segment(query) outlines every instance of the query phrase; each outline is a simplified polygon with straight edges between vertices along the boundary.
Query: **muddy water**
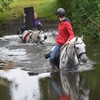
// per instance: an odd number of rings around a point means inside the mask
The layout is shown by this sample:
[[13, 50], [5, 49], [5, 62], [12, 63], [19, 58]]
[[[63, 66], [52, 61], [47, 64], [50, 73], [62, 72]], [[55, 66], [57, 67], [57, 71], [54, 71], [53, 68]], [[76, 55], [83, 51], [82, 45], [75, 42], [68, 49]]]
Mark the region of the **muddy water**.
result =
[[[87, 42], [87, 54], [96, 64], [94, 65], [95, 69], [90, 71], [82, 72], [81, 73], [77, 72], [73, 73], [69, 72], [49, 72], [51, 67], [49, 63], [49, 60], [44, 59], [44, 53], [48, 51], [55, 44], [51, 41], [48, 42], [43, 45], [32, 44], [26, 43], [28, 44], [23, 44], [17, 35], [9, 35], [11, 36], [7, 36], [0, 38], [0, 60], [4, 61], [13, 61], [15, 64], [14, 68], [6, 71], [1, 68], [0, 73], [0, 100], [99, 100], [100, 98], [99, 94], [100, 92], [100, 80], [99, 75], [100, 67], [100, 45], [98, 44], [88, 44]], [[1, 67], [5, 67], [2, 65], [0, 65]]]

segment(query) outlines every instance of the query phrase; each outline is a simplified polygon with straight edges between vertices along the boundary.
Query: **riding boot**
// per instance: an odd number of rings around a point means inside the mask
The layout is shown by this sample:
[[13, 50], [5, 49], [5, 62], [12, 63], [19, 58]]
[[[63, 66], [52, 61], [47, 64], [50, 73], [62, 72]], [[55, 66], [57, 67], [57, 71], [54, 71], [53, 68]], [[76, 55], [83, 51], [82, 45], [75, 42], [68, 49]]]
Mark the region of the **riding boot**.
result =
[[47, 52], [45, 55], [44, 53], [45, 59], [51, 58], [50, 57], [50, 56], [52, 52], [53, 51], [51, 51]]

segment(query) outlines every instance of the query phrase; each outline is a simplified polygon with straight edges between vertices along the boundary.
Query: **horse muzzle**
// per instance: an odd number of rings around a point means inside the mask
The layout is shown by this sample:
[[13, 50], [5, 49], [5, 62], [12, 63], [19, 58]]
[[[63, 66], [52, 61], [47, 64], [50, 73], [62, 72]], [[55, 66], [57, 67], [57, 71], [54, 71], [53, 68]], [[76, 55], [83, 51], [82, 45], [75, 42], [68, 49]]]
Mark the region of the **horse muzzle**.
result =
[[39, 43], [42, 44], [43, 44], [43, 43], [47, 38], [48, 37], [44, 35], [44, 34], [41, 35], [37, 37]]
[[83, 63], [86, 63], [88, 59], [88, 58], [85, 52], [81, 53], [78, 57]]

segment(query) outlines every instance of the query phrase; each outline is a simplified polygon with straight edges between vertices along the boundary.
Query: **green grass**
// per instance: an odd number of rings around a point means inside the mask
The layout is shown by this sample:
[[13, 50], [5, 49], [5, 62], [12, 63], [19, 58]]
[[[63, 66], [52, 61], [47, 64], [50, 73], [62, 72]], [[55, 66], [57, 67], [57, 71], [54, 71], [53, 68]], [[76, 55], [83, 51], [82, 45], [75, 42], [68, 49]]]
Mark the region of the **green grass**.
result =
[[0, 14], [0, 19], [7, 20], [15, 18], [15, 16], [18, 17], [23, 15], [24, 13], [24, 8], [27, 7], [34, 7], [35, 12], [37, 12], [40, 18], [41, 17], [46, 17], [50, 19], [55, 19], [55, 15], [54, 17], [55, 13], [54, 15], [56, 5], [55, 1], [56, 3], [56, 0], [14, 0], [10, 5], [11, 10], [10, 11], [6, 11], [5, 9], [4, 13]]

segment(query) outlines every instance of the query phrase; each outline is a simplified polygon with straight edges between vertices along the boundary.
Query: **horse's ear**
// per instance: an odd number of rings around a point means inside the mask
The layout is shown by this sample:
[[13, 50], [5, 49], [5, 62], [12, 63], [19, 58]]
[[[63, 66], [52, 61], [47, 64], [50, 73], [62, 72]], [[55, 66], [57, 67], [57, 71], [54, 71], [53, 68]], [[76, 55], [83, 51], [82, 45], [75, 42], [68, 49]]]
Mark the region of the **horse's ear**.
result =
[[83, 39], [83, 34], [81, 37], [82, 41]]
[[77, 35], [75, 41], [79, 40], [78, 39], [78, 36]]

